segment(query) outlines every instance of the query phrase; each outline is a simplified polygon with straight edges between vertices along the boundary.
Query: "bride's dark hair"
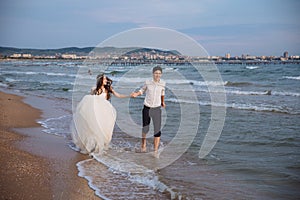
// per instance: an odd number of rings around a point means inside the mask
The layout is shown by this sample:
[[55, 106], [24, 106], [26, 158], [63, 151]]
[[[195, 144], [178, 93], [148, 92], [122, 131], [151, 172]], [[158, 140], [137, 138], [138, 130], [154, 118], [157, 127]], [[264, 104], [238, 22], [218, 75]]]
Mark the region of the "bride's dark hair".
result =
[[[101, 88], [101, 87], [103, 84], [103, 79], [105, 75], [104, 73], [97, 75], [97, 79], [96, 88], [94, 92], [94, 95], [99, 95], [103, 92]], [[112, 89], [111, 85], [113, 81], [109, 78], [106, 75], [107, 83], [111, 83], [109, 84], [104, 85], [104, 87], [107, 91], [107, 94], [106, 99], [109, 100], [111, 96], [112, 90]]]

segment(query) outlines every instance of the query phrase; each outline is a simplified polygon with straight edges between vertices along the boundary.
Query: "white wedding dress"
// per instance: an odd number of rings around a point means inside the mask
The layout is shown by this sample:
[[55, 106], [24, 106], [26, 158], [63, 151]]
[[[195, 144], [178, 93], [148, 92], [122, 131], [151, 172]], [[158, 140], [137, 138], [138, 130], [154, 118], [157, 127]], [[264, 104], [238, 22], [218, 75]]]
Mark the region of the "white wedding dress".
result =
[[115, 124], [116, 118], [116, 110], [108, 100], [106, 100], [106, 93], [103, 93], [99, 95], [85, 95], [78, 105], [76, 111], [73, 115], [73, 119], [71, 129], [71, 136], [74, 143], [81, 153], [89, 154], [90, 153], [101, 153], [108, 148], [110, 142], [112, 137], [113, 129]]

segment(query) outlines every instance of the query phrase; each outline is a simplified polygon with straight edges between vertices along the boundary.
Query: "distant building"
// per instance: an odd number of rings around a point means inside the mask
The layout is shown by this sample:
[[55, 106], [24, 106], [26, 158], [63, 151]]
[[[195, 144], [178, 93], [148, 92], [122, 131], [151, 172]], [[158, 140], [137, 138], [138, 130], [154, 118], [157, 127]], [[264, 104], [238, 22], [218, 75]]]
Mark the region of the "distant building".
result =
[[77, 59], [77, 55], [75, 54], [62, 54], [62, 56], [61, 57], [65, 59]]
[[300, 56], [299, 55], [295, 55], [290, 57], [293, 59], [300, 59]]
[[230, 53], [226, 53], [225, 56], [226, 59], [230, 59], [231, 57]]
[[217, 60], [215, 61], [221, 60], [221, 57], [217, 56], [209, 56], [209, 59], [212, 60]]
[[10, 56], [12, 58], [21, 58], [22, 56], [22, 54], [18, 54], [16, 53]]
[[247, 54], [248, 55], [242, 54], [242, 59], [245, 60], [255, 60], [256, 58], [256, 56], [252, 56]]
[[286, 50], [283, 54], [284, 59], [285, 58], [288, 58], [288, 52]]
[[22, 54], [22, 57], [25, 58], [32, 58], [32, 55], [30, 54]]
[[289, 58], [281, 57], [280, 56], [280, 60], [283, 61], [287, 61], [288, 59]]

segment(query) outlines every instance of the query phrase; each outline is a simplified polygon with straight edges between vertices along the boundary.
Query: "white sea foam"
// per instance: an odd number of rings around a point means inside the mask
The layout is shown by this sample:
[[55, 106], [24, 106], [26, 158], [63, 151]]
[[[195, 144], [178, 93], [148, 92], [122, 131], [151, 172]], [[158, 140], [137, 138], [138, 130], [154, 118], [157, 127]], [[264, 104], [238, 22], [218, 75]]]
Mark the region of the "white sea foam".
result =
[[69, 131], [69, 126], [71, 118], [71, 115], [64, 115], [58, 117], [50, 118], [43, 120], [39, 120], [38, 123], [44, 128], [43, 131], [43, 132], [54, 135], [66, 137], [68, 135]]
[[300, 80], [300, 76], [283, 76], [283, 78], [287, 79], [296, 80]]
[[5, 78], [5, 81], [10, 82], [18, 82], [18, 80], [11, 78]]
[[[299, 97], [300, 95], [300, 93], [295, 92], [291, 92], [285, 91], [285, 92], [269, 90], [259, 91], [244, 90], [240, 90], [233, 88], [225, 88], [225, 90], [226, 94], [241, 95], [250, 95], [248, 96], [257, 95], [265, 95], [284, 96], [290, 96]], [[196, 91], [208, 93], [220, 93], [225, 92], [222, 90], [218, 90], [214, 88], [211, 90], [209, 90], [205, 87], [196, 87], [198, 88], [193, 88], [193, 91]], [[192, 90], [183, 88], [176, 89], [178, 88], [172, 88], [172, 90], [179, 90], [185, 92], [189, 92]]]
[[235, 103], [230, 103], [225, 105], [227, 106], [225, 107], [229, 108], [245, 110], [250, 110], [262, 112], [274, 112], [290, 114], [300, 114], [297, 112], [292, 110], [292, 109], [281, 106], [272, 105], [268, 104], [264, 104], [256, 105], [251, 104]]
[[225, 82], [211, 81], [201, 81], [191, 80], [175, 79], [169, 79], [165, 80], [167, 84], [172, 84], [176, 85], [181, 84], [186, 84], [198, 86], [210, 86], [208, 85], [215, 86], [221, 86], [225, 85]]
[[7, 87], [9, 86], [7, 84], [0, 82], [0, 87], [8, 88]]
[[169, 71], [178, 71], [178, 68], [172, 67], [166, 67], [165, 66], [164, 71], [168, 72]]
[[271, 90], [261, 91], [248, 91], [238, 90], [226, 89], [226, 93], [228, 94], [243, 95], [272, 95], [272, 91]]
[[[286, 92], [288, 91], [283, 92], [270, 90], [260, 91], [250, 91], [238, 90], [230, 89], [226, 89], [226, 93], [228, 94], [243, 95], [267, 95], [284, 96], [290, 96], [299, 97], [300, 95], [300, 93], [294, 92]], [[213, 92], [219, 92], [217, 91], [210, 91]]]
[[[169, 187], [159, 180], [159, 178], [153, 170], [151, 170], [144, 166], [131, 162], [124, 158], [120, 158], [125, 154], [120, 154], [119, 156], [108, 153], [103, 153], [105, 154], [99, 155], [91, 154], [98, 162], [107, 167], [106, 169], [98, 165], [91, 159], [86, 160], [76, 163], [79, 171], [79, 176], [86, 178], [89, 182], [89, 186], [95, 190], [97, 195], [104, 199], [108, 199], [115, 194], [111, 194], [115, 191], [108, 192], [104, 190], [110, 190], [108, 189], [104, 189], [102, 184], [103, 180], [108, 179], [113, 186], [118, 188], [119, 198], [125, 199], [127, 196], [122, 196], [123, 188], [126, 190], [126, 195], [130, 194], [132, 198], [142, 198], [144, 196], [150, 199], [153, 192], [158, 193], [154, 191], [159, 191], [161, 196], [163, 192], [168, 192], [173, 200], [181, 196], [175, 192]], [[135, 156], [135, 152], [134, 154], [133, 151], [131, 156]], [[159, 194], [155, 194], [156, 197]]]
[[[44, 84], [50, 84], [63, 85], [61, 84], [66, 85], [64, 84], [70, 85], [74, 85], [74, 81], [62, 80], [49, 80], [45, 79], [40, 81], [34, 80], [26, 80], [27, 83], [36, 83], [36, 82]], [[21, 82], [25, 80], [20, 79], [18, 80], [11, 78], [5, 78], [5, 81], [8, 82]]]
[[20, 71], [2, 71], [1, 74], [9, 74], [16, 75], [14, 74], [23, 75], [42, 75], [51, 76], [68, 77], [74, 77], [75, 79], [76, 75], [77, 74], [70, 74], [62, 73], [46, 72], [40, 72], [28, 71], [24, 72]]
[[252, 69], [250, 70], [254, 69], [258, 69], [260, 67], [258, 66], [246, 66], [247, 69]]
[[279, 92], [275, 91], [271, 93], [273, 94], [271, 95], [284, 96], [291, 96], [300, 97], [300, 93], [292, 92]]
[[79, 171], [78, 176], [86, 178], [88, 180], [88, 184], [91, 189], [95, 190], [96, 195], [100, 197], [101, 199], [106, 200], [111, 200], [100, 193], [102, 192], [98, 189], [98, 188], [96, 184], [93, 184], [94, 177], [90, 175], [87, 175], [86, 170], [84, 166], [85, 163], [89, 162], [94, 159], [87, 159], [89, 160], [85, 160], [77, 163], [76, 165]]
[[[222, 86], [226, 84], [226, 82], [210, 81], [198, 81], [194, 80], [176, 79], [162, 79], [169, 85], [187, 85], [204, 86], [210, 86], [208, 85], [215, 86]], [[120, 77], [116, 77], [115, 76], [114, 81], [121, 81], [120, 85], [121, 84], [126, 83], [142, 83], [150, 78], [129, 77], [131, 78]]]
[[177, 103], [185, 103], [198, 104], [202, 106], [210, 106], [223, 107], [236, 109], [245, 110], [250, 110], [262, 112], [274, 112], [290, 114], [300, 114], [300, 112], [299, 112], [287, 107], [274, 105], [270, 104], [264, 104], [256, 105], [249, 103], [231, 103], [221, 104], [216, 102], [202, 101], [197, 102], [195, 101], [186, 100], [182, 99], [171, 98], [164, 101], [167, 101]]

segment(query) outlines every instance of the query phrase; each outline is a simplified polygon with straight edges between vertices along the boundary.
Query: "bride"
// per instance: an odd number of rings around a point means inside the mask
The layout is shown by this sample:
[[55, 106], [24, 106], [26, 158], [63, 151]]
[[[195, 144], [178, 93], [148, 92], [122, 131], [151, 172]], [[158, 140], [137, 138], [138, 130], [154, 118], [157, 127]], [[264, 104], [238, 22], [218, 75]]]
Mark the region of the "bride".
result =
[[79, 148], [81, 153], [89, 154], [90, 153], [101, 153], [107, 149], [112, 137], [113, 130], [116, 119], [116, 110], [109, 101], [111, 94], [119, 98], [126, 98], [130, 96], [120, 94], [115, 91], [111, 85], [113, 81], [103, 74], [97, 75], [97, 80], [96, 87], [92, 89], [90, 95], [85, 95], [78, 105], [74, 114], [73, 115], [73, 119], [71, 127], [71, 136], [73, 141], [77, 148]]

